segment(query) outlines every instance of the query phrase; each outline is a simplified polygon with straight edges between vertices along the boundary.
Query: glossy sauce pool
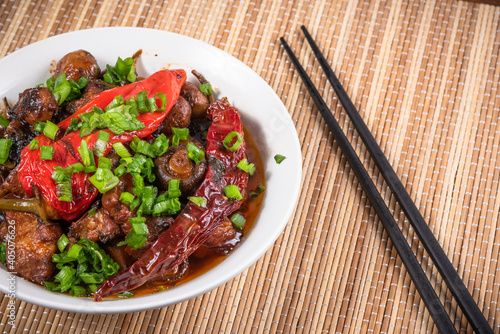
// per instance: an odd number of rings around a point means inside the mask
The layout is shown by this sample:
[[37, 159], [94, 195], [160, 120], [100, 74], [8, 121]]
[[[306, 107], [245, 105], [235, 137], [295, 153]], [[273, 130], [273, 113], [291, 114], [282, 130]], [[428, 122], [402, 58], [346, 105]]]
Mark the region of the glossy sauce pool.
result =
[[[212, 254], [201, 259], [193, 256], [188, 258], [189, 263], [186, 273], [180, 278], [173, 281], [160, 281], [148, 282], [133, 291], [133, 296], [141, 296], [163, 291], [170, 288], [184, 283], [198, 277], [213, 268], [227, 257], [227, 255], [220, 255]], [[254, 163], [256, 170], [253, 175], [249, 177], [248, 181], [247, 192], [249, 192], [256, 189], [258, 185], [265, 186], [265, 179], [263, 162], [255, 142], [246, 129], [244, 129], [245, 140], [249, 157], [249, 162]], [[240, 233], [240, 242], [245, 239], [245, 236], [251, 228], [258, 217], [264, 196], [264, 194], [261, 194], [253, 199], [246, 199], [237, 212], [245, 216], [246, 220], [243, 230]], [[127, 295], [117, 295], [119, 296], [108, 297], [104, 299], [124, 298], [132, 297]]]

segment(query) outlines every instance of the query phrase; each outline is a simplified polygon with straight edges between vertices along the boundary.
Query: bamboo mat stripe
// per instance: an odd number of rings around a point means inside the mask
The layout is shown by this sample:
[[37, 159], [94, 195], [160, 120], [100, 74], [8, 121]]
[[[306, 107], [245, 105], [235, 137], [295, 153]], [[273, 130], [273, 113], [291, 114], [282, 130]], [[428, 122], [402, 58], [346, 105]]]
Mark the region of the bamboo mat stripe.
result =
[[74, 0], [34, 1], [0, 0], [0, 58], [37, 41], [66, 32], [97, 27], [120, 26], [145, 27], [174, 32], [204, 41], [225, 51], [242, 61], [259, 74], [281, 98], [292, 118], [301, 146], [303, 162], [303, 187], [293, 215], [275, 244], [251, 267], [229, 282], [201, 296], [164, 308], [126, 314], [92, 315], [58, 311], [15, 300], [15, 329], [9, 322], [7, 308], [10, 298], [0, 293], [0, 333], [390, 333], [437, 333], [435, 326], [369, 202], [277, 41], [280, 36], [285, 36], [297, 53], [364, 163], [460, 333], [472, 333], [471, 328], [393, 197], [341, 107], [299, 30], [301, 24], [306, 25], [316, 39], [383, 150], [495, 332], [500, 333], [500, 220], [499, 180], [500, 176], [500, 7], [491, 4], [460, 1], [362, 1], [336, 0], [244, 1]]

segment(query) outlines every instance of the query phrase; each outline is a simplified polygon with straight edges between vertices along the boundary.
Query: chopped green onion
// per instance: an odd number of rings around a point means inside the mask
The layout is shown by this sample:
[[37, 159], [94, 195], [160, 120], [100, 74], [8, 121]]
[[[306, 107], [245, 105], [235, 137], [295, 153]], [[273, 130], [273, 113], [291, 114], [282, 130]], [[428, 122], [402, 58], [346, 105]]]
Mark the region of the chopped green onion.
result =
[[189, 197], [189, 200], [195, 204], [199, 207], [206, 208], [207, 202], [206, 198], [202, 197]]
[[131, 155], [125, 146], [120, 142], [115, 142], [117, 143], [113, 143], [112, 145], [118, 155], [122, 158], [132, 157], [131, 156]]
[[243, 228], [246, 221], [246, 220], [241, 214], [237, 213], [235, 213], [230, 217], [230, 221], [234, 224], [233, 225], [240, 229], [242, 229]]
[[89, 181], [98, 189], [100, 193], [105, 193], [115, 187], [119, 182], [119, 178], [114, 175], [112, 171], [108, 169], [104, 169], [99, 167], [96, 170], [95, 174], [89, 177]]
[[163, 92], [159, 92], [155, 94], [155, 98], [157, 97], [159, 98], [161, 103], [160, 106], [159, 110], [162, 111], [164, 111], [166, 106], [167, 100], [167, 99], [164, 93]]
[[86, 290], [84, 287], [77, 285], [73, 285], [70, 290], [70, 292], [69, 292], [71, 296], [82, 296], [86, 295]]
[[0, 125], [6, 129], [10, 123], [3, 115], [0, 115]]
[[206, 83], [199, 86], [199, 90], [204, 94], [208, 96], [208, 95], [212, 94], [213, 90], [211, 85], [210, 83]]
[[62, 172], [58, 170], [54, 170], [54, 171], [51, 176], [56, 182], [56, 183], [60, 183], [65, 181], [69, 181], [70, 180], [70, 176], [69, 176], [63, 172]]
[[134, 199], [135, 198], [133, 194], [125, 191], [120, 194], [119, 201], [125, 204], [131, 205]]
[[146, 91], [142, 91], [137, 94], [137, 101], [138, 109], [142, 112], [144, 112], [148, 111], [148, 108], [146, 104], [147, 97], [147, 93]]
[[0, 261], [3, 263], [7, 262], [6, 261], [6, 254], [7, 244], [6, 242], [2, 242], [1, 244], [0, 242]]
[[121, 85], [130, 82], [130, 83], [135, 82], [137, 78], [135, 74], [134, 59], [129, 57], [122, 60], [119, 56], [114, 67], [110, 65], [106, 65], [107, 71], [103, 77], [105, 81], [111, 84], [116, 85]]
[[249, 197], [250, 199], [254, 199], [256, 198], [265, 191], [265, 187], [261, 185], [258, 185], [255, 190], [249, 192]]
[[95, 166], [95, 162], [93, 153], [88, 147], [86, 140], [82, 139], [80, 147], [79, 146], [78, 151], [82, 160], [82, 162], [85, 167], [94, 166]]
[[124, 164], [120, 164], [119, 166], [115, 168], [113, 172], [115, 176], [119, 177], [123, 176], [126, 172], [126, 168]]
[[137, 249], [143, 246], [147, 241], [147, 237], [143, 235], [138, 235], [136, 234], [134, 229], [131, 229], [129, 233], [127, 235], [124, 241], [119, 242], [117, 245], [120, 246], [129, 245], [131, 249]]
[[188, 153], [188, 157], [196, 163], [196, 164], [201, 162], [205, 157], [205, 153], [193, 143], [189, 142], [187, 145], [186, 149]]
[[285, 158], [286, 160], [286, 157], [282, 155], [278, 154], [277, 153], [274, 157], [275, 160], [277, 164], [280, 164]]
[[249, 164], [247, 160], [248, 159], [242, 159], [237, 165], [237, 167], [246, 172], [250, 175], [253, 175], [256, 169], [254, 164], [252, 163]]
[[156, 138], [153, 144], [153, 149], [156, 156], [162, 156], [168, 149], [169, 145], [169, 141], [163, 133], [161, 135]]
[[95, 144], [94, 149], [93, 151], [95, 155], [100, 157], [103, 156], [110, 138], [110, 133], [102, 130], [100, 130]]
[[131, 142], [129, 147], [137, 153], [142, 153], [140, 154], [146, 155], [152, 158], [156, 158], [156, 154], [154, 149], [152, 145], [145, 141], [140, 139], [139, 137], [135, 137]]
[[47, 80], [46, 84], [49, 89], [58, 103], [59, 106], [63, 104], [66, 101], [71, 101], [76, 99], [81, 96], [81, 91], [87, 84], [89, 80], [83, 76], [76, 82], [72, 80], [66, 80], [66, 75], [63, 71], [57, 78], [52, 77]]
[[167, 194], [168, 198], [178, 198], [181, 194], [181, 192], [179, 188], [180, 182], [180, 180], [178, 179], [174, 179], [169, 181], [168, 186]]
[[134, 293], [130, 291], [127, 291], [117, 294], [117, 296], [122, 297], [129, 298], [134, 296]]
[[173, 134], [172, 141], [172, 146], [176, 146], [178, 145], [180, 140], [187, 140], [189, 135], [189, 129], [187, 128], [179, 128], [173, 127], [171, 128], [174, 135]]
[[52, 160], [54, 155], [55, 151], [54, 147], [42, 145], [40, 149], [40, 159], [43, 160]]
[[34, 130], [38, 132], [43, 133], [44, 129], [46, 125], [46, 123], [45, 122], [41, 122], [39, 121], [34, 124]]
[[60, 252], [63, 252], [66, 247], [69, 243], [69, 238], [64, 234], [62, 234], [60, 238], [59, 238], [57, 242], [57, 246]]
[[[233, 152], [237, 150], [241, 145], [243, 141], [243, 138], [240, 133], [236, 132], [237, 131], [233, 131], [229, 133], [228, 134], [223, 141], [223, 145], [229, 150]], [[235, 137], [237, 138], [235, 142], [231, 145], [232, 142]]]
[[[53, 281], [48, 281], [44, 282], [45, 287], [52, 291], [68, 291], [73, 295], [86, 295], [88, 290], [92, 293], [96, 292], [97, 288], [96, 284], [100, 284], [118, 272], [121, 267], [95, 243], [87, 239], [83, 238], [65, 252], [52, 255], [52, 261], [57, 264], [56, 266], [59, 271], [55, 276]], [[61, 241], [63, 244], [57, 246], [61, 249], [67, 248], [67, 243]], [[59, 240], [65, 240], [63, 236]]]
[[55, 124], [49, 121], [47, 121], [43, 130], [43, 134], [49, 138], [53, 140], [54, 140], [56, 135], [59, 130], [59, 127]]
[[96, 207], [92, 207], [87, 213], [87, 214], [89, 217], [93, 217], [97, 212], [97, 211]]
[[29, 150], [35, 150], [39, 148], [39, 141], [38, 139], [34, 139], [30, 142], [29, 146]]
[[56, 185], [56, 193], [58, 197], [59, 201], [70, 202], [73, 200], [71, 183], [68, 179], [68, 181], [58, 182]]
[[67, 129], [66, 128], [65, 134], [67, 134], [73, 131], [76, 131], [81, 125], [81, 123], [79, 123], [79, 119], [75, 117], [76, 118], [72, 118], [70, 123]]
[[223, 189], [225, 196], [231, 199], [240, 200], [242, 199], [242, 196], [240, 192], [238, 187], [235, 185], [227, 185], [229, 186], [225, 186]]

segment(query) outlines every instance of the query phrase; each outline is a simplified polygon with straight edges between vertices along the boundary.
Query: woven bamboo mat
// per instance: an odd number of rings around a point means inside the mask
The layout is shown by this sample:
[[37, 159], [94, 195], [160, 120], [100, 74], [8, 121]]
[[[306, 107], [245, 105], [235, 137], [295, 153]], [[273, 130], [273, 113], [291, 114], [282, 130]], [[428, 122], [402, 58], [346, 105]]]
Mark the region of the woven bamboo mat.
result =
[[[500, 173], [500, 61], [500, 7], [485, 4], [456, 1], [425, 2], [407, 1], [206, 1], [187, 2], [144, 0], [112, 0], [34, 1], [0, 0], [0, 58], [35, 41], [65, 32], [102, 26], [138, 26], [170, 31], [199, 39], [228, 52], [255, 70], [280, 96], [295, 123], [303, 154], [303, 187], [294, 214], [278, 240], [253, 266], [226, 284], [201, 296], [173, 306], [137, 313], [110, 315], [91, 315], [60, 312], [16, 300], [16, 329], [9, 325], [6, 312], [9, 299], [0, 294], [0, 332], [57, 333], [265, 333], [299, 333], [326, 332], [363, 333], [438, 332], [362, 190], [277, 41], [283, 34], [295, 48], [318, 86], [327, 87], [325, 79], [299, 32], [299, 26], [304, 23], [319, 42], [370, 128], [494, 330], [500, 333], [500, 253], [500, 200], [498, 196]], [[471, 328], [406, 220], [334, 96], [332, 89], [321, 90], [365, 163], [459, 331], [470, 333]]]

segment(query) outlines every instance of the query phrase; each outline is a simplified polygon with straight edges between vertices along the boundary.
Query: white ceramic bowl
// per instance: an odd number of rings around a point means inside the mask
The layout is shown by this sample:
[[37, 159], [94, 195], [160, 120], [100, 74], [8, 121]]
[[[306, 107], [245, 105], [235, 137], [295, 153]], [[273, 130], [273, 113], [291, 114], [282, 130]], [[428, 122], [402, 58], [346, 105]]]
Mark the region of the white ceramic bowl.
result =
[[[168, 32], [139, 28], [101, 28], [74, 32], [57, 36], [35, 43], [17, 51], [0, 60], [0, 98], [5, 96], [11, 101], [15, 101], [19, 93], [25, 89], [45, 81], [49, 76], [49, 64], [71, 51], [84, 49], [92, 53], [103, 67], [108, 63], [113, 65], [118, 56], [125, 58], [142, 48], [143, 52], [138, 67], [139, 75], [146, 76], [162, 68], [184, 68], [188, 72], [195, 69], [202, 73], [216, 88], [218, 93], [229, 98], [231, 103], [240, 111], [243, 122], [257, 143], [265, 165], [266, 187], [262, 209], [253, 227], [234, 251], [220, 264], [206, 273], [186, 283], [162, 292], [130, 299], [115, 299], [97, 303], [89, 298], [80, 298], [52, 292], [17, 277], [14, 284], [10, 281], [11, 275], [4, 268], [0, 268], [0, 290], [7, 294], [13, 293], [16, 298], [38, 305], [60, 310], [85, 313], [120, 313], [138, 311], [171, 305], [200, 295], [221, 285], [233, 278], [249, 267], [263, 255], [278, 237], [292, 214], [298, 197], [301, 181], [301, 152], [294, 124], [279, 97], [258, 75], [245, 65], [225, 52], [200, 41]], [[286, 158], [279, 166], [273, 159], [275, 154], [283, 154]]]

